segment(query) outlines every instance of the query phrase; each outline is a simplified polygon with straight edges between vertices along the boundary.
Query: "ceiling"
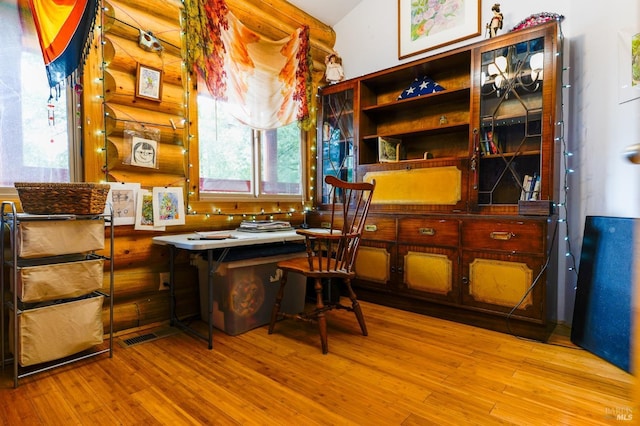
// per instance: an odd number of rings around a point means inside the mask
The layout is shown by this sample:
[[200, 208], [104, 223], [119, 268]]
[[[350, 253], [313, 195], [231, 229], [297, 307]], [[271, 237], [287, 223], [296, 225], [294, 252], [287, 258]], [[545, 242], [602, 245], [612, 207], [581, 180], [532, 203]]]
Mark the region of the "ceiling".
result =
[[356, 6], [363, 0], [324, 0], [320, 1], [316, 0], [288, 0], [288, 2], [294, 5], [315, 18], [332, 27], [351, 11]]

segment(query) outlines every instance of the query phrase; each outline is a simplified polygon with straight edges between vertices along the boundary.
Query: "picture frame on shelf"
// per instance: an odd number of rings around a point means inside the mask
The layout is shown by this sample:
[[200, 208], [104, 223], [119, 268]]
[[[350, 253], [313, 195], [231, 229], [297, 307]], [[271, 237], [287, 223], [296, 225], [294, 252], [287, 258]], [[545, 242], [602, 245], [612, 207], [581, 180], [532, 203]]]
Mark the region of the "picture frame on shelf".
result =
[[378, 158], [379, 162], [395, 162], [399, 161], [403, 159], [402, 142], [399, 138], [384, 137], [378, 137]]
[[446, 0], [440, 4], [438, 8], [429, 8], [427, 2], [417, 6], [413, 0], [398, 0], [398, 58], [402, 59], [481, 35], [480, 10], [481, 0], [466, 1], [458, 0]]
[[162, 98], [162, 80], [163, 74], [162, 70], [138, 63], [137, 65], [136, 80], [135, 97], [153, 101], [160, 102]]

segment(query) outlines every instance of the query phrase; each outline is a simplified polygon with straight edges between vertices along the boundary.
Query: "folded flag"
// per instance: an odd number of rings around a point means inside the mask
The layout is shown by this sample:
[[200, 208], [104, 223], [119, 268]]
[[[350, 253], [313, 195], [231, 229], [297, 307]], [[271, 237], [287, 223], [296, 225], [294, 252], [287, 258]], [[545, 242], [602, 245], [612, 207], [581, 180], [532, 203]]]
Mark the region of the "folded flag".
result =
[[437, 92], [445, 90], [442, 86], [426, 76], [419, 78], [421, 79], [416, 78], [407, 89], [406, 89], [399, 95], [397, 99], [400, 100]]

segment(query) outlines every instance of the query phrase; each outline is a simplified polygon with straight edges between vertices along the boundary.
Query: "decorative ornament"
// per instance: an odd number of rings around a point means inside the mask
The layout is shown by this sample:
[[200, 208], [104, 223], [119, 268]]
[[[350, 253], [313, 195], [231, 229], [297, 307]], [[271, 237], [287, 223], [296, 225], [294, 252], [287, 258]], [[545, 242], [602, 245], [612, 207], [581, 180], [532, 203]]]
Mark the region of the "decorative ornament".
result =
[[55, 106], [52, 99], [50, 98], [48, 103], [47, 106], [48, 119], [48, 123], [50, 127], [54, 127], [55, 125]]
[[158, 39], [150, 32], [146, 32], [140, 29], [139, 42], [139, 46], [144, 50], [150, 52], [161, 52], [163, 49], [163, 47]]
[[534, 14], [523, 20], [514, 27], [511, 31], [516, 31], [524, 29], [551, 21], [555, 20], [558, 21], [562, 21], [564, 18], [564, 16], [556, 13], [541, 12], [541, 13]]
[[500, 4], [496, 2], [492, 7], [493, 16], [490, 21], [490, 22], [486, 24], [486, 30], [488, 34], [489, 38], [491, 38], [497, 35], [497, 31], [503, 29], [503, 15], [500, 10]]
[[326, 56], [325, 59], [326, 68], [325, 73], [325, 79], [328, 83], [333, 84], [343, 80], [344, 78], [344, 74], [342, 66], [342, 60], [335, 50], [334, 52]]

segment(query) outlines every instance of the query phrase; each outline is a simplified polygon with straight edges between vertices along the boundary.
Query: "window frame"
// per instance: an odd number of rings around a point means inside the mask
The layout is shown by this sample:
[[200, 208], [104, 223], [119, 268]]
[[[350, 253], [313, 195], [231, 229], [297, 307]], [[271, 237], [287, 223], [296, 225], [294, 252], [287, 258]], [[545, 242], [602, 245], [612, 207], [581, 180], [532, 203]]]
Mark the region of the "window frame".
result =
[[[67, 115], [66, 127], [67, 129], [67, 148], [68, 152], [67, 163], [68, 168], [69, 182], [77, 182], [82, 180], [83, 174], [82, 136], [82, 131], [81, 126], [77, 125], [74, 117], [82, 116], [82, 101], [76, 98], [76, 94], [74, 89], [70, 83], [70, 79], [61, 87], [65, 94], [66, 101], [64, 105], [60, 104], [58, 107], [64, 107]], [[0, 197], [11, 199], [17, 199], [17, 192], [14, 186], [0, 186]], [[26, 28], [22, 28], [22, 32], [28, 32], [28, 37], [34, 39], [34, 44], [39, 46], [36, 34], [28, 30], [32, 27], [28, 26]], [[39, 48], [35, 49], [27, 47], [22, 42], [21, 47], [21, 51], [32, 51], [36, 56], [40, 52]], [[44, 61], [41, 57], [42, 67], [42, 78], [47, 79], [45, 69]], [[47, 93], [43, 91], [42, 96], [43, 112], [47, 99]], [[24, 134], [21, 134], [22, 138], [20, 141], [22, 147], [24, 144]], [[21, 101], [24, 93], [18, 88]], [[19, 82], [20, 85], [24, 84], [21, 78]], [[21, 67], [25, 66], [24, 65], [21, 58]], [[18, 178], [18, 182], [23, 178]]]
[[[199, 118], [192, 122], [195, 130], [196, 129], [197, 137], [192, 140], [192, 145], [197, 146], [196, 153], [197, 161], [191, 161], [190, 166], [194, 173], [193, 180], [196, 184], [193, 192], [197, 193], [197, 200], [201, 202], [209, 202], [236, 201], [240, 202], [281, 201], [285, 202], [300, 201], [304, 202], [307, 194], [306, 173], [307, 156], [304, 148], [306, 145], [308, 133], [302, 129], [299, 130], [300, 134], [299, 148], [300, 154], [300, 194], [266, 194], [262, 193], [263, 187], [261, 178], [263, 169], [262, 158], [262, 140], [265, 130], [251, 129], [252, 135], [252, 156], [251, 179], [250, 185], [251, 189], [250, 193], [231, 192], [227, 193], [219, 192], [204, 192], [200, 190], [200, 159], [201, 135], [199, 129]], [[197, 99], [199, 94], [197, 92], [194, 97], [195, 116], [199, 117], [198, 110], [198, 104]]]

